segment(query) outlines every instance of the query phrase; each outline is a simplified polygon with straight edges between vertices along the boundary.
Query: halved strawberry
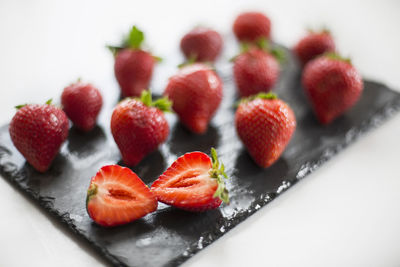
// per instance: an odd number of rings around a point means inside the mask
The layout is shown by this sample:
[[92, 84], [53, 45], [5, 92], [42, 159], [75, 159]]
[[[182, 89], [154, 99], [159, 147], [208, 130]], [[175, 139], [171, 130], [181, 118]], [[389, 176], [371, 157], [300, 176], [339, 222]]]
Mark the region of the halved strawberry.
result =
[[212, 147], [211, 152], [212, 158], [201, 152], [195, 152], [187, 153], [176, 160], [152, 185], [151, 190], [160, 202], [190, 211], [203, 211], [219, 207], [222, 202], [229, 203], [229, 196], [228, 191], [225, 186], [224, 179], [228, 177], [224, 171], [224, 165], [218, 161], [216, 150]]
[[92, 179], [87, 194], [86, 205], [89, 216], [98, 224], [104, 226], [114, 226], [128, 223], [140, 218], [151, 212], [155, 211], [158, 205], [157, 200], [150, 190], [136, 174], [128, 168], [122, 167], [118, 165], [109, 165], [102, 167]]

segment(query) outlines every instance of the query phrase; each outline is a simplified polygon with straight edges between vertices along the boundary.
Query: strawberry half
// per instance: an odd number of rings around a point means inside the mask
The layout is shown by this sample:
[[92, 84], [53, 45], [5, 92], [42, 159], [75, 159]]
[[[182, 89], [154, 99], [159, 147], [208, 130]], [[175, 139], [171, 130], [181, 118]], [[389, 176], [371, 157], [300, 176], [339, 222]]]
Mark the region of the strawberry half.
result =
[[225, 186], [224, 179], [228, 177], [224, 171], [224, 165], [218, 161], [216, 150], [212, 148], [211, 151], [212, 158], [201, 152], [195, 152], [187, 153], [176, 160], [152, 185], [151, 190], [155, 195], [159, 201], [172, 206], [186, 210], [199, 212], [219, 207], [222, 202], [229, 203], [229, 196], [228, 191]]
[[123, 167], [116, 165], [109, 165], [101, 168], [91, 180], [87, 194], [86, 205], [88, 214], [97, 224], [108, 227], [120, 225], [128, 223], [140, 218], [157, 209], [158, 204], [156, 199], [150, 190], [136, 174], [128, 168]]

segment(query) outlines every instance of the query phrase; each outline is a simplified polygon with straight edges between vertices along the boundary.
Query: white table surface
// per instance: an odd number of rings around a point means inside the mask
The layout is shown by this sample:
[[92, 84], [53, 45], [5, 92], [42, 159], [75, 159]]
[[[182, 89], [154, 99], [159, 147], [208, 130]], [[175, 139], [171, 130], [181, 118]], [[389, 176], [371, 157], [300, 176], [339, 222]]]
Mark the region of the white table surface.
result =
[[[58, 98], [64, 86], [79, 77], [102, 85], [112, 74], [112, 58], [104, 48], [104, 43], [116, 40], [133, 23], [139, 24], [147, 33], [147, 40], [156, 54], [168, 58], [169, 51], [176, 51], [181, 34], [196, 24], [207, 24], [227, 35], [236, 14], [245, 9], [257, 9], [265, 11], [272, 19], [274, 40], [291, 47], [304, 32], [304, 28], [327, 25], [335, 35], [339, 49], [346, 55], [351, 55], [353, 62], [365, 77], [383, 82], [400, 91], [400, 1], [250, 1], [143, 1], [30, 1], [0, 0], [0, 124], [8, 123], [15, 112], [13, 106], [26, 102], [41, 103], [51, 97]], [[379, 128], [369, 133], [298, 184], [184, 264], [187, 266], [400, 266], [400, 176], [399, 172], [400, 128], [400, 116], [396, 116]], [[25, 197], [4, 179], [0, 179], [0, 200], [2, 214], [0, 220], [0, 266], [100, 266], [108, 264], [76, 237], [67, 231]], [[167, 62], [175, 66], [177, 62]]]

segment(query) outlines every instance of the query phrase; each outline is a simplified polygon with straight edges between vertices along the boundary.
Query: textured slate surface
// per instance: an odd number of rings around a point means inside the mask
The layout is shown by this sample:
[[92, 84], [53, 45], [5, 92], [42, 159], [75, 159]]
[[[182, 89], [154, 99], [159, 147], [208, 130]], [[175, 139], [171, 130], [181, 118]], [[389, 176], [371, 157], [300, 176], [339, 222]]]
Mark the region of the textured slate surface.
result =
[[400, 95], [381, 84], [365, 80], [365, 90], [359, 103], [349, 112], [328, 126], [320, 126], [315, 119], [303, 94], [300, 84], [300, 71], [291, 56], [288, 60], [283, 66], [283, 72], [276, 90], [279, 96], [290, 104], [296, 115], [298, 126], [292, 141], [279, 161], [269, 168], [264, 170], [257, 167], [243, 149], [235, 133], [233, 122], [234, 112], [232, 105], [235, 100], [235, 88], [230, 76], [231, 66], [225, 65], [217, 67], [224, 82], [224, 100], [208, 132], [202, 136], [195, 136], [186, 131], [176, 120], [173, 115], [168, 115], [171, 131], [168, 142], [133, 169], [149, 186], [179, 155], [189, 151], [200, 150], [208, 153], [211, 146], [217, 148], [231, 178], [228, 182], [231, 199], [230, 206], [223, 205], [219, 209], [202, 213], [193, 213], [182, 211], [160, 204], [157, 211], [133, 223], [116, 228], [106, 229], [95, 225], [88, 216], [85, 209], [85, 198], [90, 179], [102, 165], [120, 162], [120, 157], [109, 131], [109, 120], [112, 108], [118, 100], [118, 95], [109, 90], [105, 97], [107, 104], [104, 109], [98, 126], [91, 133], [84, 135], [72, 128], [68, 139], [49, 171], [44, 174], [39, 174], [30, 167], [12, 145], [8, 133], [7, 124], [0, 129], [0, 173], [73, 231], [85, 239], [114, 265], [145, 266], [174, 266], [180, 264], [211, 243], [313, 171], [364, 133], [377, 126], [400, 109]]

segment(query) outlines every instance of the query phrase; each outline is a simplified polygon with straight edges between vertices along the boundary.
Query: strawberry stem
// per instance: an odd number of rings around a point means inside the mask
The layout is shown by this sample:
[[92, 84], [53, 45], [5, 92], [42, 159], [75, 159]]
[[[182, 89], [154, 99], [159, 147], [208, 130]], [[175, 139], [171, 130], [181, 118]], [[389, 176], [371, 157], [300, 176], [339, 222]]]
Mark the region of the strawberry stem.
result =
[[172, 100], [171, 102], [167, 97], [163, 97], [158, 99], [155, 101], [152, 100], [152, 96], [150, 90], [146, 90], [142, 91], [140, 98], [134, 98], [140, 101], [145, 105], [149, 107], [155, 107], [159, 109], [164, 112], [172, 112], [171, 108], [172, 104]]
[[46, 101], [45, 104], [51, 105], [52, 103], [52, 99], [50, 99]]
[[212, 168], [209, 173], [211, 178], [213, 178], [217, 180], [218, 185], [217, 189], [214, 194], [213, 197], [217, 197], [221, 199], [224, 203], [229, 203], [229, 193], [226, 187], [224, 179], [228, 179], [228, 177], [226, 173], [225, 174], [225, 169], [224, 164], [219, 161], [218, 158], [216, 150], [213, 148], [211, 148]]

